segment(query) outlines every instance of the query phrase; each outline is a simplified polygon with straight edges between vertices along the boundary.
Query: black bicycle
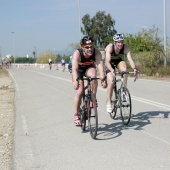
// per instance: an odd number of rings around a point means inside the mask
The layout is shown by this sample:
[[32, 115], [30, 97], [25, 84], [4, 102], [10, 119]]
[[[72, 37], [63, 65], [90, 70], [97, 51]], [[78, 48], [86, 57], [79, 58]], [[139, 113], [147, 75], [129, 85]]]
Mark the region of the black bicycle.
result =
[[[112, 95], [112, 102], [114, 106], [112, 112], [110, 113], [110, 117], [114, 120], [118, 111], [118, 108], [122, 119], [123, 124], [128, 125], [130, 121], [131, 117], [132, 106], [131, 97], [130, 93], [127, 87], [125, 87], [124, 80], [124, 75], [127, 74], [134, 74], [134, 72], [117, 72], [115, 69], [115, 77], [113, 81], [114, 81], [114, 93], [115, 97], [114, 100]], [[116, 87], [118, 86], [117, 83], [119, 82], [121, 83], [119, 88]], [[117, 75], [120, 75], [120, 78], [117, 78]], [[135, 82], [137, 78], [137, 75], [134, 80]]]
[[[88, 120], [88, 126], [90, 134], [93, 139], [96, 139], [98, 128], [98, 118], [97, 103], [96, 99], [92, 92], [92, 86], [91, 81], [99, 79], [99, 78], [84, 77], [82, 78], [78, 78], [77, 81], [82, 81], [84, 90], [83, 89], [82, 99], [81, 97], [80, 113], [81, 127], [82, 131], [85, 131], [86, 127], [86, 120]], [[85, 87], [84, 80], [88, 81]]]
[[52, 62], [50, 62], [49, 64], [49, 68], [51, 71], [52, 67]]
[[69, 63], [68, 65], [68, 69], [71, 74], [72, 72], [72, 63]]

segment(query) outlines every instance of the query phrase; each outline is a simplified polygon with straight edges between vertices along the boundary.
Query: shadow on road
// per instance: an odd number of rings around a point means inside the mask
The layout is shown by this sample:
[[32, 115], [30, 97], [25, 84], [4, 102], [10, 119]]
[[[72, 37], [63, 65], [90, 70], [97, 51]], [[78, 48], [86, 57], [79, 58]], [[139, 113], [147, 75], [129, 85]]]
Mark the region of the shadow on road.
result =
[[132, 115], [130, 124], [132, 124], [130, 125], [136, 128], [133, 130], [139, 130], [137, 129], [141, 130], [142, 128], [143, 127], [149, 124], [151, 124], [151, 119], [155, 119], [153, 118], [160, 119], [158, 118], [162, 119], [166, 119], [169, 118], [170, 111], [150, 111], [146, 112], [141, 112], [135, 115]]
[[[142, 130], [143, 127], [147, 125], [151, 124], [151, 119], [155, 119], [153, 118], [160, 119], [165, 119], [169, 118], [170, 112], [170, 111], [149, 111], [147, 112], [141, 112], [135, 115], [132, 115], [131, 120], [129, 124], [130, 125], [122, 125], [124, 124], [120, 121], [121, 122], [115, 122], [111, 124], [99, 124], [98, 131], [97, 140], [108, 140], [116, 138], [122, 135], [124, 129], [125, 130], [131, 129], [138, 130]], [[119, 115], [115, 120], [121, 120]]]

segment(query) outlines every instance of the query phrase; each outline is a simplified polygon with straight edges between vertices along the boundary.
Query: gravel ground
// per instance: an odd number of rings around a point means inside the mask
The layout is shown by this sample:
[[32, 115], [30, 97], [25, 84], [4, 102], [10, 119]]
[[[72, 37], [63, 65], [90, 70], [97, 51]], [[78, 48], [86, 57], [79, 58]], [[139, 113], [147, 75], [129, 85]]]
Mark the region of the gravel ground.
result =
[[11, 168], [12, 156], [12, 152], [14, 128], [14, 96], [15, 92], [13, 82], [8, 73], [4, 70], [0, 69], [0, 170], [10, 170]]

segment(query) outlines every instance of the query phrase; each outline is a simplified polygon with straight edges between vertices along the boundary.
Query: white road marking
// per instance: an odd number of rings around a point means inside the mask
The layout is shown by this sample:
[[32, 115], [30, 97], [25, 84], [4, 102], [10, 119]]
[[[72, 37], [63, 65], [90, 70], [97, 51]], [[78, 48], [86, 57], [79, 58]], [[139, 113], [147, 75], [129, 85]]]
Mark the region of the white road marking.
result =
[[[165, 109], [170, 111], [170, 105], [167, 105], [157, 102], [142, 98], [137, 97], [135, 96], [131, 96], [133, 100], [139, 101], [145, 103], [150, 104], [148, 105], [153, 105], [157, 107]], [[65, 81], [69, 82], [73, 82], [71, 80], [55, 76], [52, 76], [44, 73], [38, 72], [40, 74], [50, 77]], [[101, 88], [103, 87], [98, 87], [98, 90], [102, 91], [106, 91], [106, 89]]]
[[139, 101], [145, 103], [156, 106], [157, 107], [159, 107], [170, 111], [170, 105], [166, 105], [158, 102], [152, 101], [147, 99], [141, 98], [135, 96], [131, 96], [133, 100]]
[[16, 80], [13, 75], [12, 75], [10, 71], [9, 72], [10, 75], [14, 81], [15, 86], [18, 93], [18, 96], [20, 96], [19, 88]]
[[160, 141], [169, 145], [170, 145], [170, 142], [168, 142], [156, 136], [151, 134], [152, 133], [148, 133], [145, 129], [145, 131], [142, 130], [141, 132], [146, 134]]
[[[154, 105], [154, 106], [162, 108], [170, 111], [170, 105], [166, 105], [158, 102], [152, 101], [147, 99], [141, 98], [135, 96], [131, 96], [133, 100], [134, 100], [145, 103], [150, 105]], [[150, 136], [160, 141], [169, 145], [170, 145], [170, 142], [168, 142], [156, 136], [149, 133], [145, 130], [146, 131], [141, 131], [141, 132]], [[54, 78], [69, 82], [73, 82], [72, 81], [67, 79], [55, 76], [52, 76], [47, 74], [41, 73], [39, 71], [39, 75], [40, 74]], [[98, 90], [103, 91], [107, 92], [106, 91], [106, 89], [101, 88], [103, 87], [98, 87]], [[98, 108], [99, 110], [105, 113], [107, 111], [101, 110], [103, 109]], [[170, 83], [170, 82], [166, 82], [166, 83]], [[156, 81], [159, 82], [161, 81]], [[151, 81], [153, 81], [152, 79]]]

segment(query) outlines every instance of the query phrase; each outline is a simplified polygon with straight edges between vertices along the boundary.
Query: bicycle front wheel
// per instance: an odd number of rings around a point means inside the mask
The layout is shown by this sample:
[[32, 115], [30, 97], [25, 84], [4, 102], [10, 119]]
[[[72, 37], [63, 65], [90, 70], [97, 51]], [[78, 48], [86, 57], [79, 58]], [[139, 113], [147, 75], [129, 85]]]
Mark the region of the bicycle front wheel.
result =
[[117, 96], [115, 100], [113, 100], [113, 109], [111, 113], [110, 112], [110, 117], [113, 119], [117, 118], [116, 117], [116, 115], [121, 115], [122, 110], [121, 109], [121, 102], [120, 95], [118, 94], [116, 94]]
[[88, 114], [88, 122], [89, 130], [90, 134], [93, 139], [96, 139], [98, 127], [98, 114], [97, 110], [96, 99], [95, 99], [93, 94], [91, 94], [91, 95], [87, 102]]
[[86, 125], [86, 121], [87, 117], [85, 116], [87, 116], [87, 112], [85, 100], [85, 99], [84, 95], [81, 100], [80, 111], [79, 110], [80, 114], [81, 126], [82, 131], [85, 131]]
[[123, 124], [128, 125], [130, 121], [131, 117], [132, 104], [131, 103], [131, 98], [129, 90], [125, 87], [120, 90], [121, 101], [121, 105], [122, 111], [121, 115], [123, 123]]
[[86, 126], [87, 112], [85, 98], [84, 94], [81, 99], [80, 108], [79, 113], [80, 113], [81, 127], [82, 131], [85, 131]]

